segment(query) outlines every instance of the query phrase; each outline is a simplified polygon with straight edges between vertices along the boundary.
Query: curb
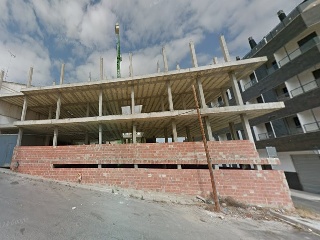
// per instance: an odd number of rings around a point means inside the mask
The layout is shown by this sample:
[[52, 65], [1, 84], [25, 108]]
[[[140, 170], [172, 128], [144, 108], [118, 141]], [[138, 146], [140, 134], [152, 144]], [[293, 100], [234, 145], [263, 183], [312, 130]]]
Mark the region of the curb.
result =
[[297, 221], [286, 216], [273, 211], [270, 211], [271, 214], [280, 220], [281, 220], [291, 225], [305, 230], [306, 229], [315, 234], [319, 236], [320, 236], [320, 230], [319, 228], [315, 228], [307, 224], [302, 223], [299, 221]]
[[56, 183], [62, 185], [73, 187], [76, 187], [89, 190], [93, 190], [97, 191], [104, 192], [112, 193], [112, 188], [107, 188], [89, 185], [87, 185], [75, 183], [64, 181], [55, 180], [47, 178], [36, 176], [20, 173], [15, 172], [11, 171], [13, 170], [0, 168], [0, 173], [9, 174], [7, 175], [12, 175], [24, 178], [46, 182]]

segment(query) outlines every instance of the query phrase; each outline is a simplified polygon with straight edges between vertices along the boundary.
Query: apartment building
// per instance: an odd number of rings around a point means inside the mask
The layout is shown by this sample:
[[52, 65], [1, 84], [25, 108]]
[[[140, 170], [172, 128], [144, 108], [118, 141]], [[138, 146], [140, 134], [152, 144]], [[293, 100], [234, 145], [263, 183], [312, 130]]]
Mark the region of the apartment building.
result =
[[[281, 165], [273, 167], [285, 171], [290, 188], [316, 193], [320, 193], [320, 179], [318, 175], [320, 171], [320, 13], [320, 0], [308, 0], [301, 3], [287, 15], [282, 11], [278, 11], [279, 24], [273, 29], [258, 43], [250, 36], [249, 41], [251, 51], [242, 58], [247, 59], [267, 55], [268, 61], [247, 77], [240, 81], [243, 99], [246, 104], [264, 103], [280, 101], [284, 102], [285, 108], [257, 118], [250, 121], [256, 145], [261, 157], [267, 155], [266, 147], [271, 146], [276, 148]], [[231, 134], [220, 134], [219, 138], [232, 139]], [[242, 138], [241, 128], [238, 128], [238, 138]]]

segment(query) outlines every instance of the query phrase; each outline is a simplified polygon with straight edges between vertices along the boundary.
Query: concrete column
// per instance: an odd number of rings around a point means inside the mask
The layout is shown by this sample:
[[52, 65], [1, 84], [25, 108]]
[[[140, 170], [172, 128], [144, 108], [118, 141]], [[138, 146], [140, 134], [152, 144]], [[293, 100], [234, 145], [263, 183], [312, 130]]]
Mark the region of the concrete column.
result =
[[167, 72], [168, 72], [168, 63], [166, 53], [165, 46], [163, 46], [162, 50], [164, 65], [164, 71]]
[[133, 123], [132, 130], [132, 143], [137, 143], [137, 134], [136, 127], [136, 123]]
[[176, 69], [179, 70], [180, 70], [180, 67], [178, 63], [177, 62]]
[[197, 59], [195, 51], [194, 43], [192, 40], [189, 44], [191, 54], [193, 67], [198, 67]]
[[157, 72], [160, 73], [160, 69], [159, 60], [157, 63]]
[[132, 84], [131, 89], [131, 113], [134, 114], [135, 114], [135, 98], [134, 87]]
[[199, 79], [197, 79], [198, 90], [200, 98], [201, 109], [202, 108], [207, 108], [207, 107], [204, 94], [201, 80]]
[[104, 72], [103, 63], [103, 59], [104, 58], [100, 57], [100, 80], [103, 80]]
[[61, 67], [60, 81], [60, 85], [62, 85], [64, 82], [64, 72], [65, 64], [63, 63]]
[[205, 118], [204, 116], [204, 120], [206, 125], [207, 134], [208, 138], [208, 141], [214, 141], [214, 140], [211, 127], [210, 123], [209, 118], [207, 115]]
[[224, 104], [224, 106], [229, 106], [229, 100], [227, 94], [226, 96], [226, 92], [223, 88], [221, 91], [221, 96], [223, 100]]
[[165, 110], [165, 106], [163, 97], [161, 97], [161, 109], [163, 113]]
[[24, 100], [21, 116], [21, 121], [24, 121], [26, 116], [28, 101], [27, 100], [27, 96], [24, 96]]
[[103, 109], [102, 105], [103, 97], [103, 93], [102, 89], [100, 89], [99, 94], [99, 116], [102, 116], [102, 109]]
[[247, 139], [254, 143], [254, 139], [253, 136], [249, 123], [248, 118], [246, 114], [240, 114], [240, 117], [244, 131], [246, 139]]
[[99, 124], [99, 144], [102, 144], [103, 138], [102, 140], [103, 136], [102, 134], [103, 134], [102, 124]]
[[50, 106], [48, 110], [48, 119], [52, 119], [52, 106]]
[[23, 129], [21, 128], [19, 128], [18, 133], [17, 141], [16, 146], [21, 146], [23, 131]]
[[236, 77], [234, 72], [231, 72], [230, 74], [229, 72], [229, 76], [231, 81], [232, 88], [234, 95], [237, 105], [242, 105], [244, 104], [243, 101], [240, 91], [237, 81]]
[[165, 144], [166, 143], [168, 143], [168, 133], [167, 128], [164, 128]]
[[1, 90], [4, 77], [4, 72], [5, 71], [1, 70], [0, 75], [0, 90]]
[[174, 110], [173, 101], [171, 89], [171, 85], [170, 81], [167, 81], [167, 86], [168, 98], [169, 106], [169, 110], [172, 111]]
[[219, 58], [215, 57], [213, 59], [213, 64], [218, 64], [218, 59]]
[[229, 122], [229, 127], [230, 133], [232, 137], [233, 140], [237, 140], [238, 139], [236, 131], [234, 122]]
[[133, 71], [132, 58], [132, 54], [130, 51], [129, 56], [129, 77], [133, 77]]
[[223, 35], [221, 35], [220, 38], [220, 44], [224, 57], [225, 62], [230, 62], [231, 60], [230, 61], [230, 56], [227, 46], [225, 39]]
[[190, 127], [188, 126], [186, 126], [186, 131], [188, 142], [191, 142], [192, 140], [191, 136]]
[[33, 67], [30, 67], [29, 74], [28, 83], [27, 84], [27, 88], [31, 87], [32, 79], [33, 71]]
[[175, 118], [174, 120], [173, 118], [172, 123], [172, 140], [173, 142], [177, 142], [178, 140], [177, 130]]
[[58, 129], [56, 126], [54, 129], [53, 144], [53, 146], [56, 147], [57, 146], [58, 134]]
[[60, 117], [61, 107], [61, 93], [59, 93], [57, 101], [56, 115], [56, 119], [57, 121]]

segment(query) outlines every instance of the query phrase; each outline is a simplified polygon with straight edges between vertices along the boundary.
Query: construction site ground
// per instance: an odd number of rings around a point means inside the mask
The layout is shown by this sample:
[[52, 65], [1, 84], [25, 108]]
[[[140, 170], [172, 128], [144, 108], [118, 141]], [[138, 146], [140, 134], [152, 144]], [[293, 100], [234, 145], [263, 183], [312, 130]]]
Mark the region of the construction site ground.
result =
[[[300, 239], [320, 239], [319, 235], [311, 229], [301, 225], [284, 222], [278, 215], [282, 216], [297, 217], [296, 213], [288, 213], [281, 209], [268, 209], [257, 206], [246, 206], [231, 199], [221, 199], [221, 206], [222, 212], [218, 213], [212, 211], [214, 207], [210, 198], [203, 199], [199, 196], [183, 196], [152, 192], [148, 192], [95, 185], [93, 186], [47, 180], [36, 177], [14, 173], [6, 169], [0, 169], [0, 239], [152, 239]], [[305, 221], [314, 221], [316, 224], [318, 215], [306, 212], [312, 215], [304, 216]]]

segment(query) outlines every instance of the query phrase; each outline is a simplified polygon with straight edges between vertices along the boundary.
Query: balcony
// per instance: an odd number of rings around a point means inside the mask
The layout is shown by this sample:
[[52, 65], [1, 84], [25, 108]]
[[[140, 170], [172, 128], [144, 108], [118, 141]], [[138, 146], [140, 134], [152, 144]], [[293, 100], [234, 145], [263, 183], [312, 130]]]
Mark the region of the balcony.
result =
[[283, 66], [292, 60], [299, 56], [313, 47], [319, 44], [320, 42], [320, 36], [317, 36], [310, 40], [302, 46], [296, 49], [290, 53], [285, 57], [278, 62], [278, 64], [281, 68]]
[[292, 90], [291, 89], [291, 93], [292, 97], [295, 97], [299, 95], [312, 90], [316, 88], [319, 88], [320, 86], [320, 79], [317, 79], [313, 81], [303, 85], [299, 87]]
[[290, 97], [289, 93], [285, 93], [283, 94], [282, 94], [277, 97], [278, 101], [285, 101], [289, 99], [290, 99]]
[[319, 131], [320, 129], [320, 123], [318, 120], [317, 122], [309, 123], [304, 125], [305, 132], [310, 132]]
[[275, 137], [273, 133], [274, 132], [266, 132], [268, 133], [264, 133], [258, 134], [258, 141], [263, 140], [275, 138]]
[[244, 91], [258, 83], [256, 79], [254, 79], [244, 85]]

